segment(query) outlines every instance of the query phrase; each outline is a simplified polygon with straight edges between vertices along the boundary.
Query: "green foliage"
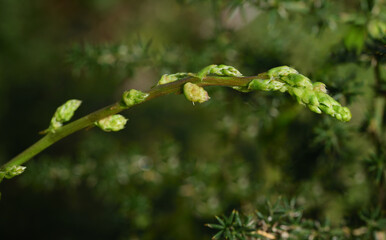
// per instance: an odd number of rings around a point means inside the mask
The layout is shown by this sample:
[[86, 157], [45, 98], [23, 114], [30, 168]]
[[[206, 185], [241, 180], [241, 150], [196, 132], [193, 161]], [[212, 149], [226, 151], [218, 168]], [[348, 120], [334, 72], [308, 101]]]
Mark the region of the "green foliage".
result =
[[386, 181], [386, 157], [384, 151], [384, 149], [377, 154], [372, 154], [365, 160], [370, 174], [375, 180], [378, 184], [383, 183]]
[[148, 64], [152, 60], [149, 52], [151, 47], [152, 41], [144, 41], [138, 37], [132, 44], [123, 43], [119, 44], [108, 44], [92, 45], [87, 43], [83, 45], [77, 44], [73, 46], [67, 57], [67, 61], [74, 65], [73, 72], [77, 75], [85, 74], [91, 77], [95, 77], [99, 75], [105, 75], [114, 73], [113, 77], [118, 76], [123, 77], [132, 74], [134, 68]]
[[213, 229], [217, 229], [218, 233], [215, 234], [212, 239], [241, 239], [245, 240], [248, 237], [256, 237], [259, 235], [254, 232], [254, 223], [251, 217], [247, 217], [243, 219], [240, 216], [239, 212], [234, 209], [229, 217], [225, 217], [225, 216], [221, 218], [216, 216], [216, 218], [219, 224], [207, 224], [205, 225]]
[[382, 239], [382, 230], [386, 230], [386, 218], [381, 219], [379, 209], [372, 212], [368, 215], [361, 213], [361, 217], [367, 225], [356, 229], [350, 229], [346, 226], [339, 228], [333, 228], [327, 220], [325, 223], [304, 218], [302, 210], [295, 206], [296, 202], [294, 199], [290, 201], [279, 199], [272, 205], [268, 200], [261, 211], [257, 210], [254, 215], [250, 215], [246, 217], [240, 217], [240, 214], [234, 210], [229, 217], [224, 216], [223, 218], [216, 217], [219, 224], [207, 224], [208, 227], [219, 230], [213, 237], [213, 239], [287, 239], [293, 240], [302, 239], [365, 239], [371, 239], [374, 235], [376, 239]]

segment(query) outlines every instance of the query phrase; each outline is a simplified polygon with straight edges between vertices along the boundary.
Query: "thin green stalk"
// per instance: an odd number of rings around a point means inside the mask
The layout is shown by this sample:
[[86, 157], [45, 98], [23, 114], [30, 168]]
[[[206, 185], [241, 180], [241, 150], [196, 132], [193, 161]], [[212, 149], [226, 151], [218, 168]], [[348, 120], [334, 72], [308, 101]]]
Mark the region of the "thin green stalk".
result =
[[[134, 89], [124, 92], [121, 100], [111, 105], [94, 112], [69, 124], [63, 126], [63, 123], [69, 121], [81, 103], [80, 100], [73, 99], [58, 107], [52, 119], [49, 128], [43, 132], [48, 134], [30, 147], [3, 165], [0, 169], [0, 181], [4, 178], [11, 178], [22, 173], [26, 167], [20, 166], [54, 143], [67, 136], [77, 131], [95, 124], [105, 131], [119, 131], [123, 128], [127, 120], [122, 116], [117, 113], [140, 103], [165, 95], [173, 93], [179, 94], [183, 92], [185, 96], [189, 101], [202, 103], [209, 99], [207, 92], [201, 87], [206, 86], [224, 86], [233, 87], [240, 91], [247, 92], [257, 90], [287, 92], [295, 98], [299, 104], [307, 106], [310, 110], [320, 114], [323, 112], [342, 121], [349, 121], [351, 118], [350, 110], [346, 107], [342, 107], [338, 102], [328, 95], [324, 84], [319, 82], [312, 83], [310, 79], [298, 73], [298, 71], [287, 66], [283, 66], [270, 69], [267, 73], [263, 73], [256, 76], [244, 77], [238, 70], [231, 66], [221, 65], [209, 65], [196, 74], [188, 73], [179, 73], [167, 75], [163, 75], [157, 85], [145, 93]], [[206, 75], [218, 75], [208, 77]]]
[[[0, 169], [0, 171], [14, 166], [18, 166], [23, 164], [31, 159], [36, 155], [56, 142], [73, 133], [93, 125], [95, 122], [108, 116], [116, 114], [128, 108], [124, 106], [119, 101], [109, 106], [103, 108], [87, 115], [79, 119], [61, 127], [54, 132], [50, 132], [34, 144], [12, 159], [3, 165]], [[190, 77], [166, 84], [156, 86], [148, 91], [149, 95], [145, 101], [148, 101], [152, 99], [173, 93], [180, 94], [185, 83], [190, 82], [194, 83], [200, 86], [227, 86], [231, 87], [236, 86], [245, 86], [253, 79], [266, 79], [262, 74], [257, 76], [247, 77], [206, 77], [201, 80], [195, 77]]]

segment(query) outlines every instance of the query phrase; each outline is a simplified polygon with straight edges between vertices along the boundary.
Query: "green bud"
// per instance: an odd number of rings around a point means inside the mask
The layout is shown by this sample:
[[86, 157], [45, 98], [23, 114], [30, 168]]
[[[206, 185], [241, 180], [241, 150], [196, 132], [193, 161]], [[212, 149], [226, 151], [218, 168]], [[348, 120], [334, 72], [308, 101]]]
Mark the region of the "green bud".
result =
[[333, 105], [333, 110], [338, 113], [340, 113], [342, 107], [338, 105]]
[[135, 89], [130, 89], [132, 90], [126, 91], [123, 93], [122, 102], [124, 107], [130, 107], [134, 105], [138, 104], [144, 101], [149, 95], [148, 93], [145, 93]]
[[306, 88], [297, 87], [293, 87], [295, 88], [292, 88], [292, 92], [296, 91], [297, 92], [296, 96], [299, 97], [302, 103], [311, 105], [316, 106], [320, 105], [319, 104], [319, 102], [314, 91]]
[[212, 74], [224, 76], [230, 76], [241, 77], [242, 75], [237, 69], [232, 66], [222, 65], [220, 65], [216, 67], [211, 69], [211, 71], [209, 71], [209, 74]]
[[319, 103], [318, 99], [314, 91], [306, 88], [297, 87], [293, 87], [289, 89], [289, 93], [297, 99], [298, 103], [307, 105], [310, 109], [311, 110], [317, 113], [319, 113], [321, 112], [319, 108], [318, 109]]
[[318, 107], [324, 112], [329, 115], [336, 118], [341, 121], [348, 121], [352, 118], [350, 110], [346, 107], [343, 107], [334, 99], [330, 96], [324, 93], [320, 92], [316, 92], [316, 95], [320, 104]]
[[313, 89], [313, 86], [309, 78], [305, 77], [304, 75], [291, 73], [289, 74], [280, 78], [280, 79], [292, 86], [307, 88]]
[[27, 167], [21, 166], [13, 166], [11, 167], [6, 169], [2, 171], [0, 171], [0, 183], [2, 179], [5, 178], [9, 179], [14, 177], [15, 176], [22, 174], [26, 168]]
[[198, 72], [197, 77], [201, 79], [201, 80], [206, 76], [209, 74], [211, 74], [221, 76], [228, 76], [241, 77], [242, 75], [237, 69], [231, 66], [223, 65], [209, 65]]
[[55, 132], [56, 129], [60, 128], [63, 124], [63, 123], [68, 121], [73, 117], [74, 113], [78, 108], [81, 104], [81, 100], [71, 99], [73, 100], [69, 100], [65, 103], [59, 107], [57, 109], [53, 117], [52, 117], [49, 129], [50, 131]]
[[295, 97], [298, 102], [298, 103], [303, 104], [304, 104], [302, 100], [304, 92], [304, 89], [302, 88], [297, 88], [295, 87], [293, 88], [288, 92]]
[[176, 73], [174, 74], [164, 74], [158, 82], [157, 84], [160, 85], [169, 83], [186, 78], [190, 76], [193, 76], [193, 74], [189, 73]]
[[118, 114], [114, 115], [112, 115], [95, 122], [95, 125], [102, 129], [102, 130], [107, 132], [114, 131], [118, 131], [123, 129], [128, 120], [123, 116]]
[[168, 83], [172, 82], [176, 80], [176, 78], [169, 77], [171, 76], [167, 74], [163, 74], [161, 78], [158, 82], [157, 85], [167, 84]]
[[253, 79], [248, 85], [248, 89], [251, 90], [273, 91], [279, 91], [283, 92], [287, 91], [287, 88], [285, 83], [280, 81], [272, 80], [274, 79], [269, 80], [257, 79]]
[[326, 85], [324, 83], [320, 82], [317, 82], [313, 83], [313, 90], [318, 92], [327, 93]]
[[335, 112], [334, 117], [340, 121], [343, 121], [343, 118], [341, 114], [340, 113], [336, 113]]
[[307, 105], [310, 110], [316, 113], [321, 114], [322, 112], [317, 106], [311, 105]]
[[298, 71], [294, 69], [287, 66], [279, 66], [281, 67], [276, 67], [269, 70], [268, 71], [267, 73], [268, 75], [271, 79], [276, 79], [281, 77], [279, 76], [285, 76], [291, 73], [297, 74], [298, 72]]
[[303, 101], [307, 104], [315, 106], [319, 106], [319, 102], [317, 97], [316, 96], [315, 92], [312, 90], [310, 90], [306, 89], [305, 92], [306, 96], [305, 94]]
[[209, 100], [210, 98], [207, 92], [201, 87], [195, 84], [189, 82], [184, 85], [183, 90], [184, 94], [187, 99], [188, 100], [194, 103], [196, 102], [201, 103], [202, 103]]
[[269, 81], [270, 80], [254, 79], [248, 84], [248, 89], [253, 90], [257, 90], [268, 91], [270, 90]]
[[320, 109], [325, 113], [331, 116], [334, 116], [334, 112], [335, 113], [333, 109], [327, 106], [321, 104], [321, 105], [318, 106], [319, 110]]
[[346, 121], [350, 121], [352, 116], [350, 110], [346, 107], [342, 107], [342, 120], [348, 122]]
[[315, 92], [316, 95], [320, 104], [326, 106], [330, 108], [332, 108], [333, 103], [334, 105], [335, 100], [333, 100], [330, 96], [325, 93], [321, 92]]
[[334, 104], [333, 109], [335, 112], [335, 116], [338, 120], [343, 121], [344, 117], [346, 120], [346, 118], [350, 118], [352, 117], [348, 117], [346, 112], [343, 108], [343, 107], [339, 105], [335, 105]]
[[285, 83], [280, 81], [273, 80], [269, 80], [268, 83], [268, 84], [270, 88], [270, 90], [276, 91], [280, 90], [284, 90], [282, 89], [285, 88]]
[[235, 91], [236, 90], [240, 92], [247, 93], [253, 91], [250, 89], [248, 89], [248, 86], [234, 86], [232, 87]]
[[285, 85], [284, 85], [278, 90], [283, 93], [287, 91], [288, 91], [288, 87]]
[[201, 79], [201, 80], [206, 76], [208, 75], [211, 70], [212, 69], [217, 67], [217, 65], [213, 64], [214, 65], [210, 65], [202, 69], [197, 73], [197, 77]]

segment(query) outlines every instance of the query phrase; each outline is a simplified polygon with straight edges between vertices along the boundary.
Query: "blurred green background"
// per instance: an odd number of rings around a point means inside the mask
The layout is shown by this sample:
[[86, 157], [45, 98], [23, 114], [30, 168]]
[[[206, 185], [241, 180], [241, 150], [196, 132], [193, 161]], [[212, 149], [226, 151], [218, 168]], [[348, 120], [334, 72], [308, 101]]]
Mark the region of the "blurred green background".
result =
[[1, 184], [0, 219], [0, 239], [210, 239], [214, 232], [203, 225], [218, 215], [237, 209], [247, 214], [257, 209], [268, 199], [295, 198], [307, 218], [330, 221], [333, 226], [358, 227], [366, 223], [357, 215], [361, 211], [380, 209], [380, 218], [385, 217], [386, 201], [385, 113], [385, 2], [381, 0], [330, 1], [326, 0], [281, 1], [261, 0], [248, 1], [214, 0], [208, 1], [134, 0], [32, 1], [0, 0], [0, 163], [4, 163], [39, 139], [38, 132], [46, 128], [56, 108], [70, 98], [80, 99], [84, 102], [74, 117], [79, 117], [118, 100], [123, 91], [132, 88], [145, 91], [155, 84], [163, 73], [195, 72], [210, 64], [225, 64], [234, 66], [245, 75], [255, 75], [277, 66], [288, 65], [314, 80], [324, 82], [334, 98], [351, 109], [353, 117], [350, 123], [342, 123], [325, 115], [318, 115], [299, 105], [288, 95], [261, 92], [243, 94], [230, 89], [217, 87], [207, 88], [211, 101], [194, 106], [182, 96], [173, 95], [153, 100], [123, 113], [129, 120], [125, 130], [115, 133], [105, 133], [96, 128], [84, 130], [62, 140], [30, 161], [24, 174]]

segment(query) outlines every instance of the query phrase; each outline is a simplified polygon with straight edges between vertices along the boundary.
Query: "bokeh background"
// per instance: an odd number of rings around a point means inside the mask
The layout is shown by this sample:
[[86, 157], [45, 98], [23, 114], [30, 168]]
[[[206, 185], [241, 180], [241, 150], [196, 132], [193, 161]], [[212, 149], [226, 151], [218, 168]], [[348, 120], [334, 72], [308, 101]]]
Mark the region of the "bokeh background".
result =
[[[157, 82], [163, 73], [195, 72], [210, 64], [225, 64], [234, 66], [245, 75], [255, 75], [276, 66], [289, 65], [313, 80], [326, 83], [330, 93], [337, 100], [351, 109], [353, 117], [350, 123], [342, 123], [325, 115], [318, 115], [299, 105], [289, 95], [262, 92], [242, 94], [231, 89], [217, 87], [207, 88], [212, 100], [195, 107], [182, 96], [174, 95], [159, 98], [124, 112], [129, 121], [125, 129], [116, 133], [107, 133], [95, 128], [82, 131], [65, 138], [26, 163], [27, 169], [21, 176], [2, 182], [0, 208], [0, 239], [210, 239], [215, 232], [203, 225], [214, 220], [215, 215], [228, 214], [234, 208], [247, 215], [260, 208], [267, 199], [274, 200], [280, 197], [293, 198], [304, 211], [304, 216], [321, 222], [328, 221], [333, 226], [347, 226], [353, 229], [368, 225], [365, 212], [372, 218], [375, 231], [384, 231], [386, 202], [385, 115], [385, 0], [330, 1], [326, 0], [235, 0], [185, 1], [163, 0], [102, 0], [64, 1], [50, 0], [28, 1], [0, 0], [0, 163], [4, 163], [39, 139], [38, 132], [46, 128], [56, 108], [70, 98], [82, 99], [83, 103], [74, 118], [79, 117], [118, 100], [125, 89], [147, 90]], [[368, 239], [386, 239], [370, 233]]]

